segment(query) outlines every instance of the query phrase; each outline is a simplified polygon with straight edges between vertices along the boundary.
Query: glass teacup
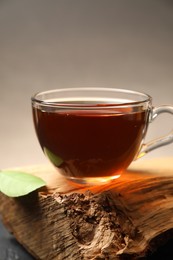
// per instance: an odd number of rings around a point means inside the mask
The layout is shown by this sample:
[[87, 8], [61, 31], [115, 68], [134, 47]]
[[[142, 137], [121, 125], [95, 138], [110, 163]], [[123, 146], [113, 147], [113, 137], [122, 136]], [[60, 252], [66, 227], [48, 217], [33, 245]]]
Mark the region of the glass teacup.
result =
[[62, 175], [69, 179], [79, 183], [92, 183], [97, 184], [118, 178], [133, 160], [141, 157], [150, 151], [166, 144], [173, 142], [173, 131], [167, 135], [145, 144], [144, 141], [149, 123], [161, 113], [165, 112], [173, 114], [173, 106], [168, 106], [152, 107], [152, 99], [149, 95], [129, 90], [109, 88], [70, 88], [68, 89], [60, 89], [42, 92], [38, 93], [32, 97], [32, 104], [34, 124], [39, 142], [45, 154]]

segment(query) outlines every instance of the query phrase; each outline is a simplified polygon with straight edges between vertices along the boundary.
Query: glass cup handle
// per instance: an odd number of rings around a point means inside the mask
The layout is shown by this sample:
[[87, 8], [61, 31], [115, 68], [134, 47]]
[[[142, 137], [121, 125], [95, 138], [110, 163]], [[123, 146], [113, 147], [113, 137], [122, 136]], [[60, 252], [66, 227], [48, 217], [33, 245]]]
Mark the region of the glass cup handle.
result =
[[[145, 144], [143, 144], [136, 159], [143, 157], [144, 155], [153, 150], [159, 147], [169, 144], [173, 142], [173, 129], [172, 131], [168, 133], [168, 134], [153, 140]], [[168, 113], [173, 114], [173, 106], [169, 106], [165, 105], [163, 106], [155, 107], [151, 110], [150, 123], [154, 121], [153, 120], [157, 118], [157, 116], [163, 113]]]

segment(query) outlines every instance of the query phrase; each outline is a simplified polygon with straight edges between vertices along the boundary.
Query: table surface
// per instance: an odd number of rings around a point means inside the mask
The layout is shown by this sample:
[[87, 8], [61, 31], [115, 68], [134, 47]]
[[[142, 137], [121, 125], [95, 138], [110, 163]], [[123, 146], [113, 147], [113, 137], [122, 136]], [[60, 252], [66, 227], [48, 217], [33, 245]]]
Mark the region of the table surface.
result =
[[16, 240], [6, 229], [0, 220], [0, 260], [33, 260], [34, 258], [26, 252], [26, 251]]

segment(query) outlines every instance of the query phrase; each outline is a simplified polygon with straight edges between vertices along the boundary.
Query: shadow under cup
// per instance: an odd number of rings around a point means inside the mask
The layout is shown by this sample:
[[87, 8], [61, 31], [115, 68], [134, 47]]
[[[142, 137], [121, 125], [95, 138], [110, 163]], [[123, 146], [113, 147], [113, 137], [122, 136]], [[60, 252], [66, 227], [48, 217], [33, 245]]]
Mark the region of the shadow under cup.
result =
[[38, 139], [43, 150], [47, 157], [63, 176], [79, 183], [94, 183], [105, 182], [119, 177], [124, 169], [126, 169], [139, 152], [145, 136], [148, 124], [151, 104], [151, 98], [147, 95], [141, 93], [125, 90], [116, 89], [90, 88], [76, 88], [74, 89], [59, 89], [36, 94], [32, 99], [33, 118]]

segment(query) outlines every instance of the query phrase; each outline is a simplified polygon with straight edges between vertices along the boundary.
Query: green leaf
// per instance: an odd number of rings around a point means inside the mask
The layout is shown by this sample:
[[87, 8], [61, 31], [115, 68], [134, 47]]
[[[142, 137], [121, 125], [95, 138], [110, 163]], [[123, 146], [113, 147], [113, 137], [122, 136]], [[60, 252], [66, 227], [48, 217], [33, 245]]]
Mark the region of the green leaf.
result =
[[46, 185], [45, 181], [38, 177], [24, 172], [7, 170], [2, 170], [4, 171], [0, 171], [0, 191], [6, 195], [10, 197], [17, 197], [25, 195], [37, 189]]

